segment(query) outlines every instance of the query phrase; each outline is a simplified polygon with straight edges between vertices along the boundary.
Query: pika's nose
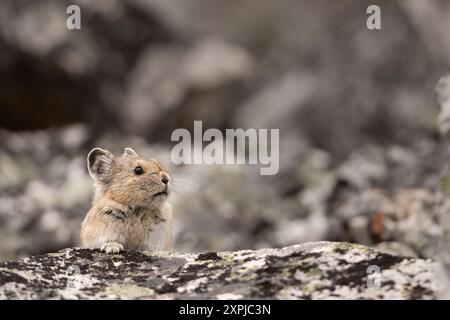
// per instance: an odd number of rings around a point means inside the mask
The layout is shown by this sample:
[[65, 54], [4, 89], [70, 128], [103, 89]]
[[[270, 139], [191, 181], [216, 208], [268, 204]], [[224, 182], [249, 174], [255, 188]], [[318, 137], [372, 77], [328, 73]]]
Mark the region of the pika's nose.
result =
[[166, 176], [168, 175], [163, 174], [161, 178], [161, 180], [164, 184], [168, 184], [169, 180], [170, 179]]

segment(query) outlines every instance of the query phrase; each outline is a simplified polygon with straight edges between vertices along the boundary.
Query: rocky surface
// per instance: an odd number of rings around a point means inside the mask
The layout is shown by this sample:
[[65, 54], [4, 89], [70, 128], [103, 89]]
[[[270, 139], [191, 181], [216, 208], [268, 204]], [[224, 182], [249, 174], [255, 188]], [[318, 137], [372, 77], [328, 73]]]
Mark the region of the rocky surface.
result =
[[[58, 252], [35, 256], [19, 260], [0, 263], [0, 298], [5, 299], [218, 299], [434, 299], [438, 295], [437, 264], [431, 260], [415, 259], [389, 255], [361, 245], [347, 243], [314, 242], [277, 249], [246, 250], [231, 252], [188, 253], [146, 252], [131, 251], [109, 256], [96, 250], [72, 248], [62, 250]], [[380, 273], [372, 273], [374, 268], [379, 268]]]
[[[176, 192], [170, 199], [175, 208], [174, 235], [176, 249], [184, 252], [237, 250], [244, 248], [283, 247], [298, 243], [326, 240], [357, 242], [399, 256], [440, 259], [450, 268], [450, 180], [448, 139], [450, 106], [449, 78], [444, 76], [437, 86], [438, 101], [435, 96], [434, 87], [449, 65], [448, 17], [450, 10], [446, 0], [381, 1], [383, 29], [376, 31], [366, 30], [363, 17], [371, 1], [287, 0], [272, 1], [249, 0], [236, 5], [232, 2], [201, 0], [72, 0], [1, 0], [0, 5], [0, 197], [0, 261], [78, 246], [80, 224], [89, 207], [93, 191], [92, 183], [85, 166], [85, 157], [91, 148], [98, 146], [120, 153], [129, 145], [145, 156], [160, 159], [173, 175]], [[280, 128], [280, 173], [272, 177], [262, 177], [250, 166], [172, 166], [170, 159], [170, 134], [174, 128], [191, 128], [194, 120], [202, 120], [205, 128]], [[79, 4], [82, 12], [82, 30], [69, 31], [65, 27], [66, 9], [69, 4]]]

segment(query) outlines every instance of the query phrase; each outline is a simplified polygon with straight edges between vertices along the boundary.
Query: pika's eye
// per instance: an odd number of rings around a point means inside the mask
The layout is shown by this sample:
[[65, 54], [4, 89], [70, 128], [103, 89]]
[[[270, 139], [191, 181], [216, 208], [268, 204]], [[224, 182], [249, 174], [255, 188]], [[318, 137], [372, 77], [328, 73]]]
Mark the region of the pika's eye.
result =
[[138, 175], [142, 175], [144, 172], [143, 168], [141, 166], [137, 166], [134, 170], [135, 174]]

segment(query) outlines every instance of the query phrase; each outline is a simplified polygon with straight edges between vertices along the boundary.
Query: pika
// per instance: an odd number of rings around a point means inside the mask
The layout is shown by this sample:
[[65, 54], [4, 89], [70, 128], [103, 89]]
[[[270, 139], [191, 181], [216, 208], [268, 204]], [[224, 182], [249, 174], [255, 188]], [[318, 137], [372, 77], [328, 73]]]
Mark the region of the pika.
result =
[[132, 148], [125, 148], [123, 155], [116, 157], [109, 151], [99, 148], [95, 148], [88, 154], [87, 161], [88, 170], [95, 183], [96, 188], [92, 206], [82, 223], [80, 237], [82, 247], [89, 248], [99, 248], [107, 253], [117, 253], [123, 250], [170, 250], [172, 245], [172, 208], [166, 201], [171, 191], [171, 177], [158, 161], [153, 159], [147, 160], [141, 157]]

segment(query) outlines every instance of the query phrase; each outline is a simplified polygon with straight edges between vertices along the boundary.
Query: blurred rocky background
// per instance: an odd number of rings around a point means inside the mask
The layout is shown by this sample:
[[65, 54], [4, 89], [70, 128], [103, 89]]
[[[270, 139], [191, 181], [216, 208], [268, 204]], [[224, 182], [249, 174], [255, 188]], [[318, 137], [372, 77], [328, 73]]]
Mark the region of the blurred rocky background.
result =
[[[1, 0], [0, 5], [0, 260], [52, 251], [78, 244], [80, 224], [90, 205], [94, 188], [84, 163], [89, 149], [99, 146], [120, 154], [127, 145], [146, 156], [160, 159], [173, 173], [177, 191], [171, 198], [175, 208], [175, 249], [182, 251], [225, 250], [285, 246], [308, 241], [333, 240], [356, 242], [405, 256], [436, 257], [450, 249], [447, 193], [449, 189], [446, 123], [446, 82], [440, 82], [440, 99], [436, 99], [435, 85], [450, 65], [450, 3], [446, 1], [400, 0], [396, 1], [326, 0], [246, 0], [222, 1], [200, 0], [99, 0], [92, 1], [29, 0]], [[173, 166], [170, 160], [170, 135], [175, 128], [192, 128], [194, 120], [202, 120], [204, 128], [280, 128], [280, 172], [273, 176], [261, 176], [253, 166]], [[366, 7], [377, 3], [382, 9], [382, 30], [367, 30]], [[77, 3], [81, 9], [81, 30], [67, 30], [66, 25], [66, 7]]]

